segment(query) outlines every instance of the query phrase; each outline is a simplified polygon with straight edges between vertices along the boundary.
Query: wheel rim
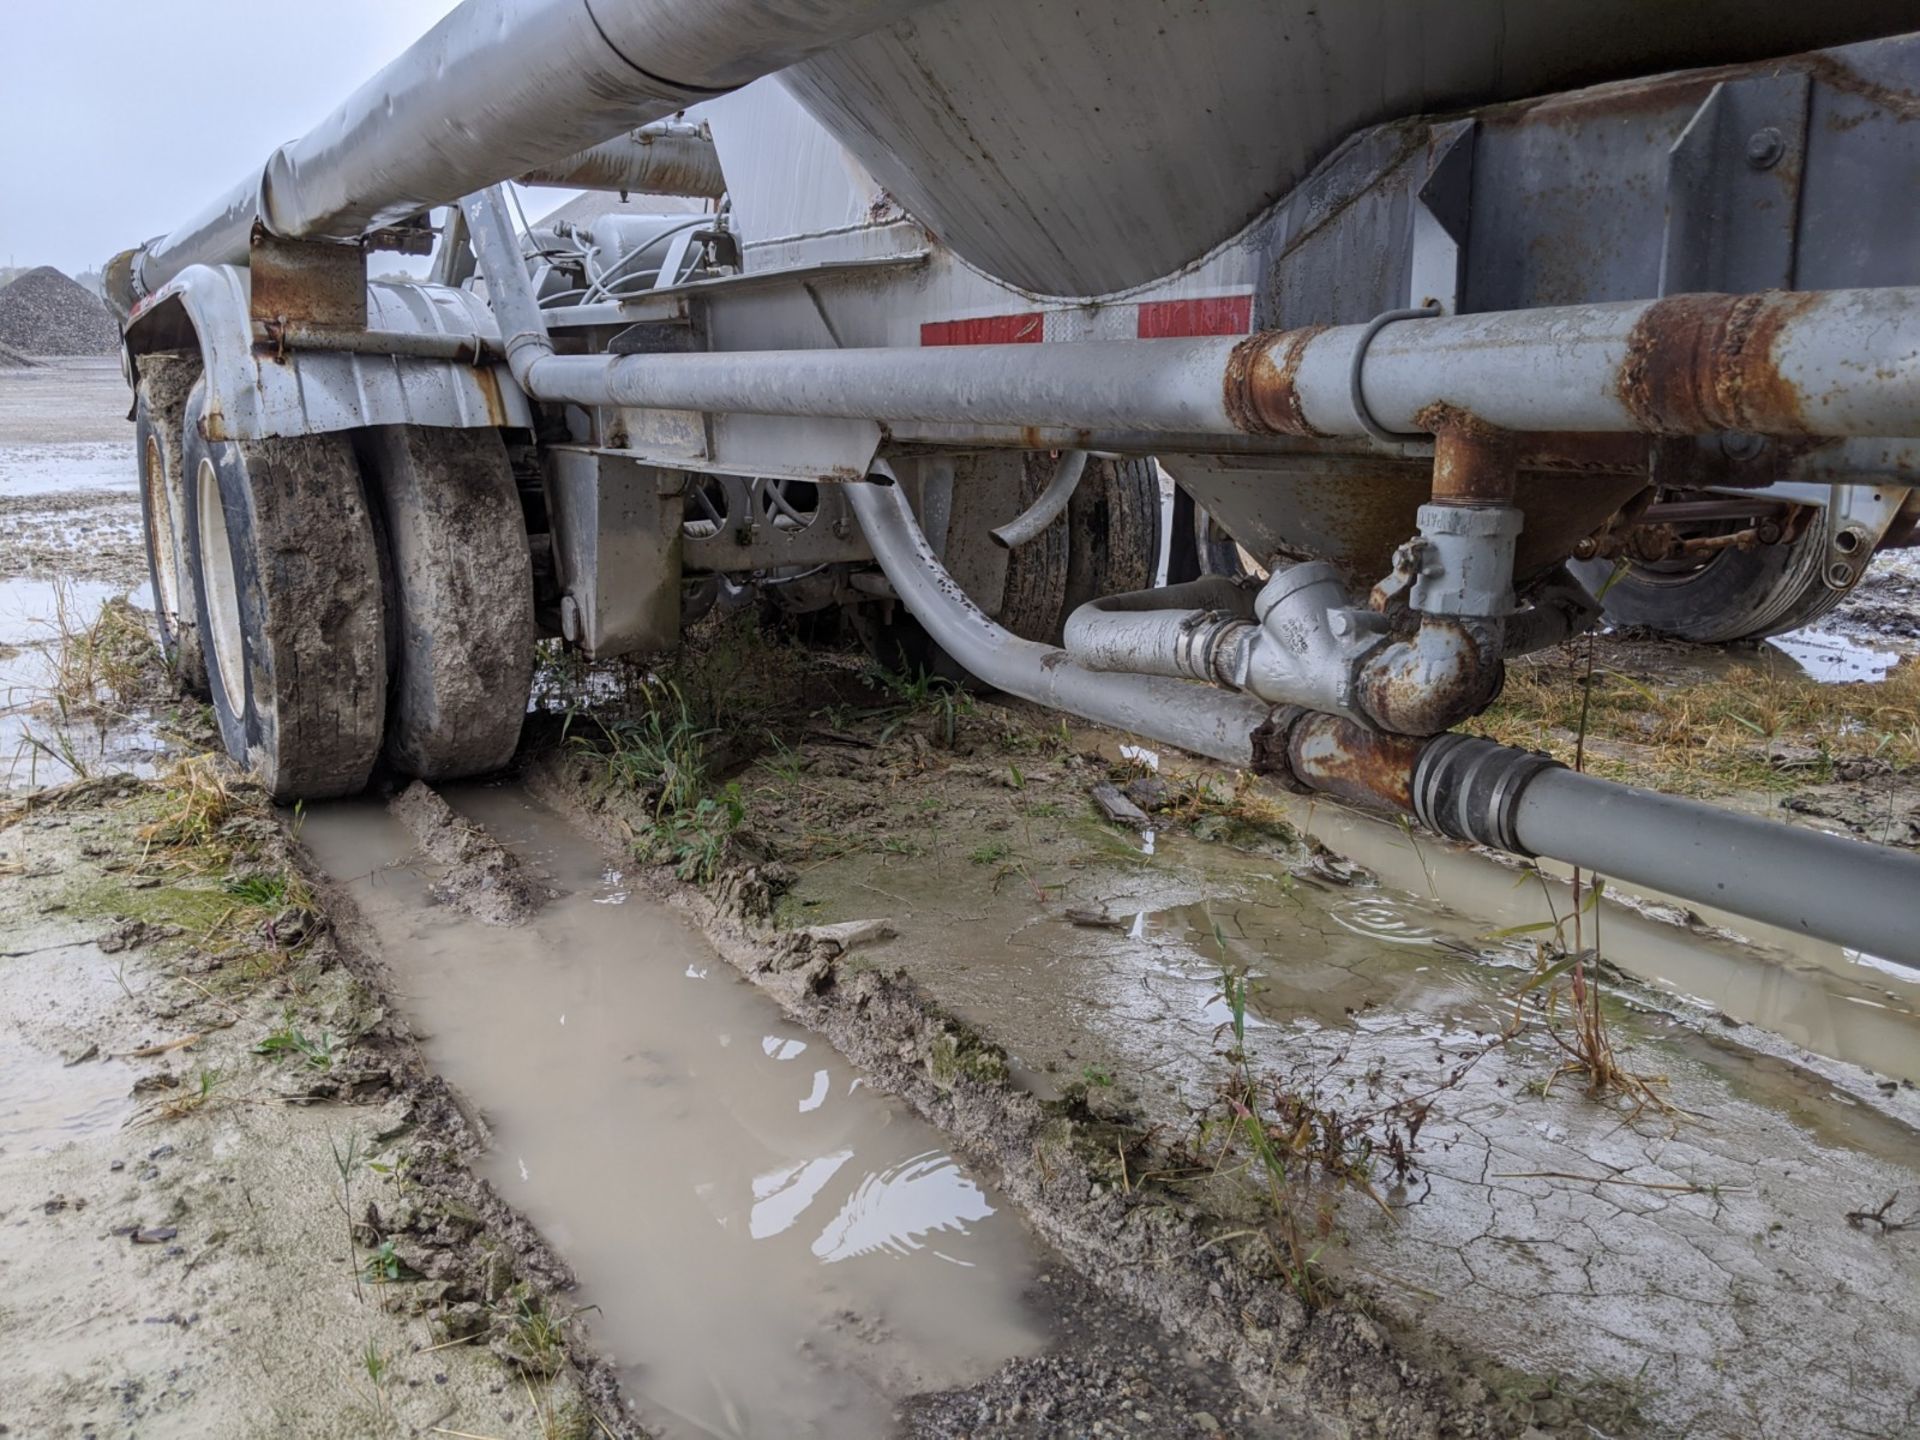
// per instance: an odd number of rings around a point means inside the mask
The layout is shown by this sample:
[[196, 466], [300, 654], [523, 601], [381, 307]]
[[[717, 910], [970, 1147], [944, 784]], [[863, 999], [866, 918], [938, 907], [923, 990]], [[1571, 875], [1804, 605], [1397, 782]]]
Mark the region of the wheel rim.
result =
[[230, 714], [242, 715], [245, 689], [242, 676], [243, 646], [237, 584], [216, 470], [210, 459], [201, 459], [196, 476], [200, 564], [215, 664], [211, 667]]
[[155, 602], [169, 630], [176, 627], [180, 611], [178, 588], [178, 551], [175, 528], [161, 450], [157, 437], [149, 435], [145, 447], [144, 481], [147, 493], [149, 522], [155, 558]]

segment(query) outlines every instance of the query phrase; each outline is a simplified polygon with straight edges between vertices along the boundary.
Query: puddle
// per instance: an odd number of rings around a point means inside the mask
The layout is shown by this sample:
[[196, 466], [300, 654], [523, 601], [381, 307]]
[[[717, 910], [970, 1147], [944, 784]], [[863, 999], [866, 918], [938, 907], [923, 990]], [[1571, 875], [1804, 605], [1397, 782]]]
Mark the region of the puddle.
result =
[[[1538, 882], [1436, 843], [1339, 829], [1343, 819], [1321, 807], [1313, 826], [1336, 850], [1377, 870], [1383, 883], [1347, 887], [1287, 876], [1261, 856], [1163, 833], [1152, 861], [1076, 846], [1083, 830], [1028, 845], [1034, 887], [983, 885], [958, 836], [945, 854], [889, 866], [886, 857], [852, 853], [807, 870], [790, 901], [817, 924], [887, 914], [899, 932], [870, 962], [903, 970], [929, 998], [1007, 1046], [1019, 1078], [1046, 1091], [1117, 1084], [1143, 1123], [1182, 1136], [1218, 1097], [1236, 1019], [1223, 995], [1222, 970], [1247, 977], [1243, 1048], [1263, 1086], [1305, 1098], [1316, 1114], [1371, 1118], [1388, 1146], [1391, 1108], [1421, 1121], [1405, 1177], [1375, 1153], [1377, 1202], [1350, 1192], [1336, 1201], [1340, 1234], [1315, 1263], [1382, 1292], [1415, 1323], [1477, 1339], [1522, 1369], [1611, 1379], [1643, 1396], [1645, 1428], [1658, 1433], [1722, 1433], [1719, 1420], [1739, 1415], [1738, 1433], [1810, 1434], [1857, 1400], [1863, 1433], [1896, 1433], [1920, 1335], [1920, 1259], [1847, 1223], [1848, 1214], [1915, 1191], [1920, 1165], [1910, 1098], [1695, 1009], [1602, 984], [1616, 1053], [1675, 1106], [1673, 1114], [1590, 1097], [1536, 1011], [1504, 1044], [1520, 984], [1535, 971], [1524, 942], [1488, 938], [1545, 907]], [[1855, 966], [1843, 974], [1607, 908], [1601, 921], [1606, 955], [1728, 1015], [1743, 1012], [1807, 1047], [1901, 1075], [1920, 1070], [1916, 987]]]
[[1041, 1349], [1047, 1329], [1022, 1298], [1035, 1266], [1026, 1233], [1004, 1203], [953, 1161], [939, 1133], [872, 1089], [819, 1038], [789, 1023], [669, 912], [631, 895], [594, 846], [515, 790], [469, 788], [447, 797], [569, 892], [522, 928], [492, 929], [427, 901], [424, 874], [389, 866], [411, 854], [410, 837], [379, 807], [363, 802], [309, 809], [301, 836], [329, 871], [348, 881], [381, 945], [432, 1064], [484, 1112], [495, 1139], [482, 1170], [575, 1267], [596, 1344], [619, 1364], [650, 1425], [669, 1436], [881, 1436], [904, 1395], [977, 1382], [1008, 1357]]
[[[150, 726], [139, 722], [103, 726], [90, 723], [63, 724], [50, 701], [59, 631], [82, 629], [91, 624], [109, 599], [128, 593], [128, 587], [104, 582], [19, 577], [0, 581], [0, 790], [39, 787], [71, 780], [83, 770], [118, 769], [140, 775], [153, 774], [160, 751], [159, 737]], [[151, 608], [151, 588], [144, 584], [130, 592], [136, 607]]]
[[1762, 654], [1771, 649], [1786, 655], [1810, 678], [1825, 683], [1874, 682], [1883, 680], [1907, 656], [1899, 650], [1871, 646], [1837, 633], [1815, 629], [1807, 629], [1768, 639], [1762, 646]]
[[[10, 647], [42, 646], [55, 638], [63, 612], [70, 627], [79, 628], [89, 624], [108, 599], [127, 592], [129, 587], [94, 581], [59, 581], [22, 577], [0, 581], [0, 643]], [[150, 588], [143, 584], [133, 594], [133, 604], [150, 607]]]
[[[1293, 823], [1379, 878], [1379, 885], [1330, 895], [1274, 875], [1272, 862], [1230, 849], [1161, 836], [1157, 846], [1163, 866], [1142, 873], [1137, 895], [1101, 896], [1120, 921], [1183, 904], [1198, 889], [1213, 896], [1205, 913], [1225, 921], [1242, 902], [1265, 903], [1292, 912], [1300, 940], [1287, 963], [1316, 973], [1356, 948], [1396, 964], [1440, 964], [1462, 951], [1493, 955], [1468, 962], [1505, 981], [1501, 952], [1524, 974], [1527, 930], [1506, 944], [1492, 935], [1570, 917], [1574, 908], [1564, 866], [1539, 861], [1545, 881], [1454, 845], [1338, 806], [1322, 804], [1269, 787], [1261, 794], [1284, 808]], [[1700, 931], [1628, 908], [1610, 895], [1601, 904], [1604, 956], [1624, 972], [1685, 1002], [1761, 1028], [1807, 1051], [1920, 1085], [1920, 972], [1700, 906], [1691, 907], [1710, 925], [1723, 926], [1753, 943]], [[1015, 943], [1023, 955], [1048, 943], [1028, 924]], [[1179, 924], [1203, 934], [1210, 922], [1198, 908], [1180, 913]], [[1302, 985], [1301, 1007], [1324, 1014], [1330, 1001], [1308, 997]], [[898, 890], [909, 879], [891, 871], [885, 885]], [[1099, 746], [1099, 736], [1082, 731], [1085, 744]], [[1073, 934], [1063, 923], [1045, 933]]]
[[44, 1155], [78, 1139], [115, 1130], [131, 1115], [130, 1078], [125, 1065], [95, 1058], [70, 1066], [59, 1057], [27, 1046], [8, 1034], [0, 1033], [0, 1155]]
[[[1863, 1066], [1884, 1075], [1920, 1083], [1920, 975], [1885, 965], [1867, 965], [1857, 953], [1698, 907], [1709, 921], [1725, 924], [1759, 943], [1748, 945], [1639, 913], [1609, 899], [1602, 903], [1603, 954], [1636, 979], [1745, 1023], [1756, 1025], [1814, 1053]], [[1294, 817], [1334, 850], [1373, 871], [1387, 890], [1399, 891], [1411, 926], [1443, 926], [1458, 943], [1485, 951], [1490, 934], [1570, 916], [1573, 907], [1570, 889], [1552, 862], [1540, 862], [1550, 885], [1433, 838], [1411, 836], [1397, 827], [1325, 805], [1310, 813], [1302, 803]]]
[[0, 446], [0, 499], [98, 491], [138, 495], [136, 456], [131, 442], [89, 442]]

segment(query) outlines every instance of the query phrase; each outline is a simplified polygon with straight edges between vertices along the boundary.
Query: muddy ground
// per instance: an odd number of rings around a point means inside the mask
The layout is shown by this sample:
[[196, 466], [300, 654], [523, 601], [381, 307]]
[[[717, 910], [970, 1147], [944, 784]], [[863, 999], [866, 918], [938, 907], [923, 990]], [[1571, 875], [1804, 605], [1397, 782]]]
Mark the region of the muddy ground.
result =
[[[84, 361], [0, 378], [0, 494], [14, 798], [0, 815], [0, 1435], [428, 1435], [1920, 1434], [1920, 988], [1903, 971], [1651, 898], [1611, 894], [1583, 910], [1562, 875], [1515, 867], [1016, 705], [878, 677], [850, 652], [805, 653], [736, 618], [659, 676], [547, 662], [517, 773], [492, 784], [280, 815], [210, 760], [204, 717], [171, 697], [107, 596], [142, 584], [124, 392], [113, 368]], [[1619, 636], [1542, 657], [1514, 677], [1486, 732], [1571, 753], [1584, 694], [1589, 768], [1900, 845], [1920, 842], [1912, 567], [1883, 559], [1857, 599], [1810, 636], [1705, 654]], [[1090, 795], [1109, 784], [1138, 802], [1142, 824], [1112, 823]], [[1582, 1034], [1574, 975], [1601, 1019]]]

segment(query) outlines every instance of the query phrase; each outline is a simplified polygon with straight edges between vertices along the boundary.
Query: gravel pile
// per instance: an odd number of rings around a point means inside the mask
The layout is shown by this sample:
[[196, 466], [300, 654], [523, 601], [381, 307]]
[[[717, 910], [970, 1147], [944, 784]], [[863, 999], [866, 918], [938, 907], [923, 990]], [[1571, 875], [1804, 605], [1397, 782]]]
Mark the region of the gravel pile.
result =
[[35, 363], [23, 354], [3, 344], [0, 344], [0, 369], [30, 367]]
[[41, 267], [22, 274], [0, 290], [0, 345], [31, 356], [105, 355], [113, 353], [120, 341], [117, 323], [100, 299], [53, 267]]

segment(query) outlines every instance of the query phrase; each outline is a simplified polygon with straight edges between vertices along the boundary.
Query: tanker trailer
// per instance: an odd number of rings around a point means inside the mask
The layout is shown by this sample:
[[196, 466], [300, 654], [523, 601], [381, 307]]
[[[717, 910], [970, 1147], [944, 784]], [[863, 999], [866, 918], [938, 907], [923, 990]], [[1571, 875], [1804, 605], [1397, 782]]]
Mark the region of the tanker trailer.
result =
[[[1920, 45], [1906, 5], [1474, 1], [1457, 5], [1021, 0], [468, 1], [330, 115], [182, 227], [116, 259], [157, 601], [181, 674], [210, 695], [227, 749], [285, 799], [351, 793], [376, 769], [442, 780], [502, 765], [518, 740], [538, 634], [595, 657], [663, 654], [699, 614], [750, 591], [793, 613], [842, 611], [886, 658], [966, 672], [983, 684], [1513, 853], [1546, 855], [1894, 958], [1920, 959], [1904, 919], [1920, 865], [1909, 855], [1627, 789], [1453, 731], [1496, 697], [1506, 661], [1613, 617], [1708, 641], [1802, 625], [1847, 593], [1876, 549], [1911, 542], [1920, 519], [1920, 262], [1909, 215], [1920, 181]], [[560, 225], [516, 223], [509, 178], [605, 191]], [[368, 282], [369, 253], [432, 248], [426, 282]], [[1162, 470], [1179, 483], [1160, 587]], [[675, 192], [650, 215], [614, 197]]]

